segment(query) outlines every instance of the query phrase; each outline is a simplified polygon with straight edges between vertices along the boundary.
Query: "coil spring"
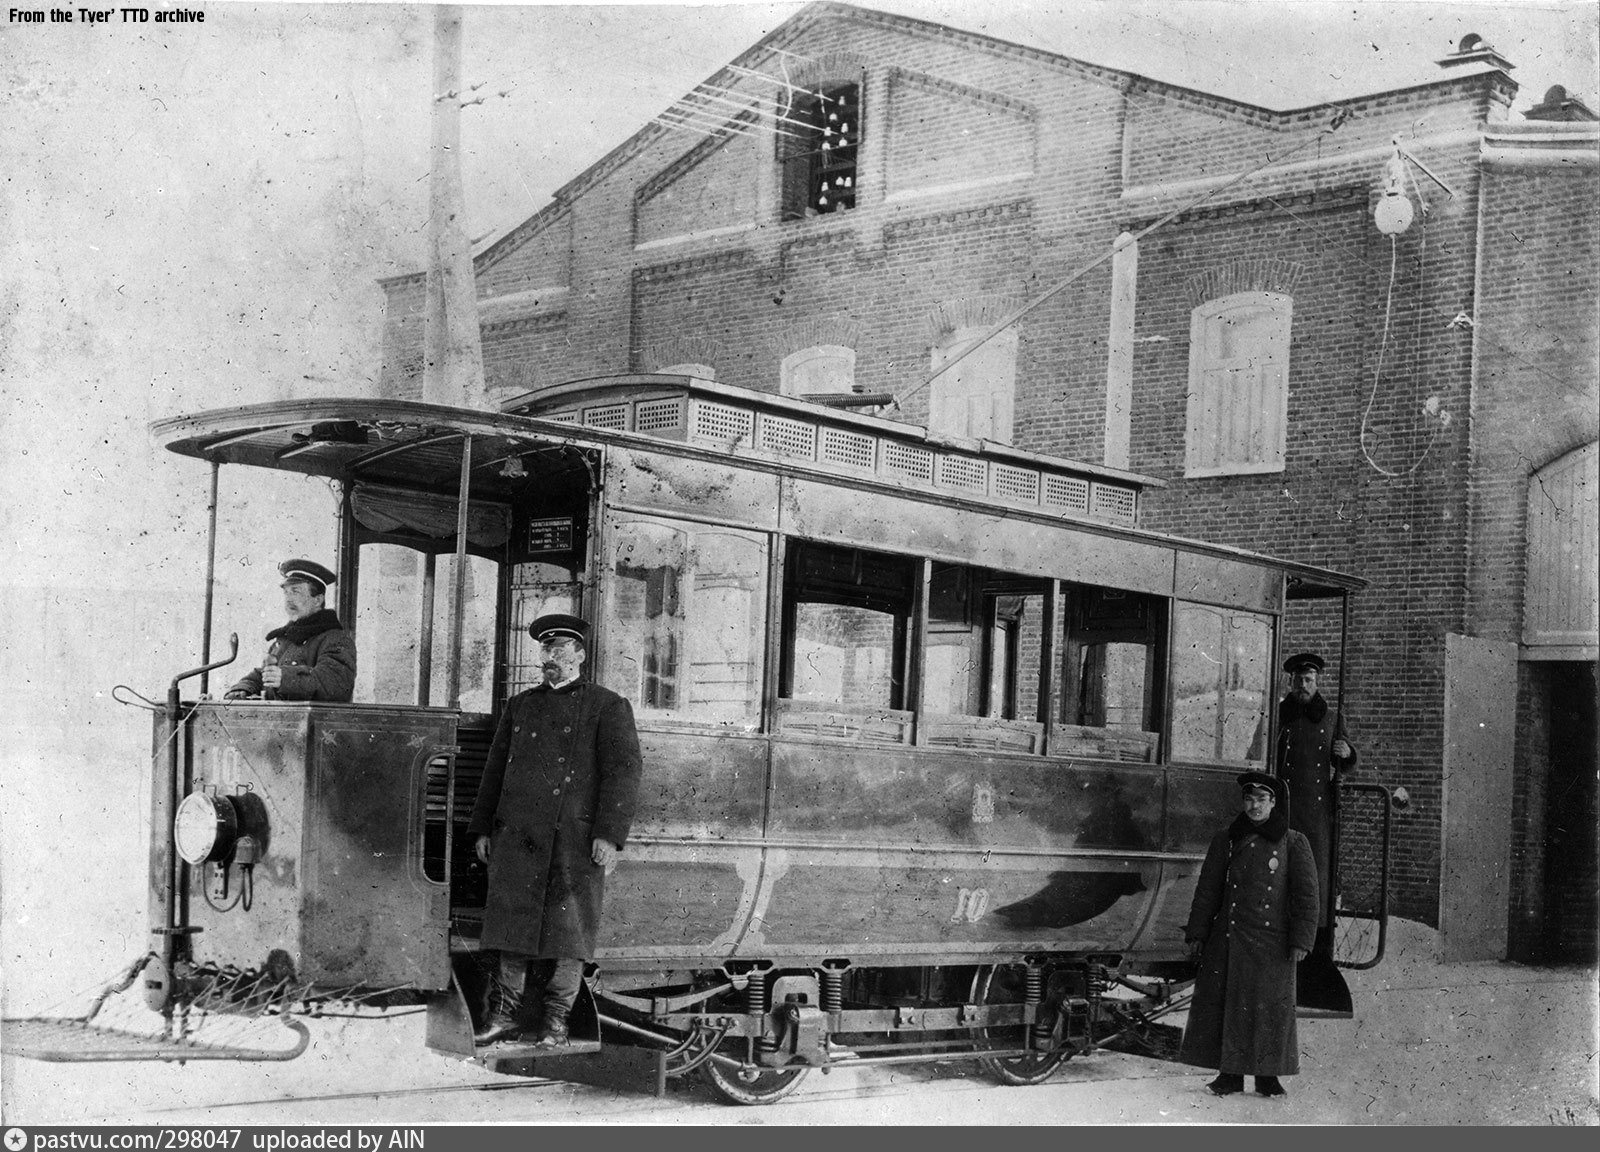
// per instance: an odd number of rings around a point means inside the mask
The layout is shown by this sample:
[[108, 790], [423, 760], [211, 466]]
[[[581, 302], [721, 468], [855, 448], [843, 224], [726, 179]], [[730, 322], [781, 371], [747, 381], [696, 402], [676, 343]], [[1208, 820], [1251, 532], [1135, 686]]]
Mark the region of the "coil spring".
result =
[[746, 1012], [752, 1015], [764, 1015], [768, 1009], [768, 991], [763, 974], [759, 972], [752, 972], [746, 990]]
[[1087, 965], [1086, 983], [1089, 995], [1094, 996], [1102, 995], [1111, 989], [1115, 981], [1110, 971], [1105, 965], [1097, 964]]
[[1043, 998], [1044, 973], [1041, 967], [1034, 965], [1030, 965], [1026, 968], [1025, 981], [1025, 1002], [1029, 1004], [1038, 1004]]
[[[1037, 1007], [1043, 1000], [1045, 972], [1041, 966], [1031, 964], [1026, 967], [1024, 993], [1026, 1003]], [[1036, 1019], [1031, 1031], [1033, 1047], [1041, 1048], [1048, 1045], [1051, 1031], [1050, 1025], [1041, 1016]]]
[[[765, 974], [759, 971], [750, 972], [746, 993], [746, 1012], [753, 1016], [763, 1017], [767, 1014], [769, 1006], [769, 997]], [[764, 1034], [755, 1040], [755, 1047], [764, 1051], [773, 1051], [776, 1047], [776, 1042], [773, 1037]], [[763, 1031], [767, 1030], [765, 1025]]]
[[835, 1013], [843, 1010], [843, 989], [844, 973], [836, 969], [823, 969], [820, 975], [820, 994], [822, 1011], [826, 1013]]

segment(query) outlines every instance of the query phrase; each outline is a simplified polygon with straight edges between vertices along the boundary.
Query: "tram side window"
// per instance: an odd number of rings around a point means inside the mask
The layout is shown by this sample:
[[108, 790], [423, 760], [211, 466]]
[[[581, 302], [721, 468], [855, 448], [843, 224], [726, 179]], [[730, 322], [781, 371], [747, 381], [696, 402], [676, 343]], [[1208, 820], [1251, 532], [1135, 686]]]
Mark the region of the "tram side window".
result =
[[915, 564], [906, 558], [794, 540], [787, 550], [778, 726], [779, 730], [881, 743], [908, 743], [912, 723], [906, 700], [907, 647], [913, 603]]
[[1062, 693], [1055, 752], [1137, 762], [1154, 762], [1159, 741], [1158, 686], [1165, 633], [1165, 603], [1159, 598], [1113, 589], [1068, 584], [1065, 597]]
[[923, 670], [924, 741], [927, 745], [1028, 753], [1041, 752], [1044, 727], [1039, 711], [1045, 589], [1036, 581], [1009, 579], [982, 569], [935, 563], [931, 570]]
[[766, 556], [763, 537], [728, 529], [651, 519], [631, 519], [614, 523], [603, 675], [611, 686], [632, 701], [642, 718], [703, 724], [723, 724], [753, 730], [759, 725], [762, 655], [765, 633]]
[[[356, 632], [359, 653], [355, 701], [385, 704], [448, 706], [448, 659], [453, 641], [451, 599], [456, 559], [453, 552], [431, 556], [411, 548], [387, 543], [368, 543], [361, 548], [358, 570]], [[469, 554], [467, 558], [460, 653], [460, 707], [467, 712], [490, 713], [493, 707], [495, 626], [499, 587], [499, 566], [494, 560]], [[423, 625], [431, 619], [431, 632]]]
[[1173, 759], [1237, 766], [1260, 760], [1263, 753], [1253, 737], [1264, 722], [1270, 684], [1271, 618], [1259, 614], [1180, 602], [1175, 608], [1172, 725]]

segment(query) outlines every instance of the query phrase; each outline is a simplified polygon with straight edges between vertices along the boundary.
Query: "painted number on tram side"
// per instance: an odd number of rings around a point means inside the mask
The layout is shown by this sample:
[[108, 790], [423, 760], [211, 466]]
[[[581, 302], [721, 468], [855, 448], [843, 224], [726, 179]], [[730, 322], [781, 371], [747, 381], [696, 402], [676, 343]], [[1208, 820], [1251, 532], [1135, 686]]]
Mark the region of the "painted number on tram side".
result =
[[976, 924], [988, 910], [990, 896], [988, 889], [982, 887], [976, 888], [959, 887], [957, 891], [957, 901], [955, 910], [950, 919], [951, 923], [966, 922]]

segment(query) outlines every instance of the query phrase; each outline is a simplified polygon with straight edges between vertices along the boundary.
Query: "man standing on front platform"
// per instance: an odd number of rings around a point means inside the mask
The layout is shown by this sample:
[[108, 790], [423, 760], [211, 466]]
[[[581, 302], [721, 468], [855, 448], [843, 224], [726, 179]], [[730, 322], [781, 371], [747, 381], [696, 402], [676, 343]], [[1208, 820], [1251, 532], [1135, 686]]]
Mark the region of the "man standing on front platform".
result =
[[574, 615], [545, 615], [531, 624], [530, 633], [539, 643], [543, 683], [508, 700], [488, 757], [468, 833], [476, 835], [476, 854], [489, 868], [482, 948], [500, 952], [489, 1015], [473, 1039], [479, 1045], [517, 1039], [531, 1024], [524, 1007], [530, 962], [538, 961], [546, 972], [537, 1045], [556, 1049], [568, 1044], [568, 1015], [580, 989], [585, 961], [592, 956], [603, 903], [604, 881], [628, 838], [643, 765], [631, 707], [624, 697], [580, 678], [589, 640], [589, 624]]

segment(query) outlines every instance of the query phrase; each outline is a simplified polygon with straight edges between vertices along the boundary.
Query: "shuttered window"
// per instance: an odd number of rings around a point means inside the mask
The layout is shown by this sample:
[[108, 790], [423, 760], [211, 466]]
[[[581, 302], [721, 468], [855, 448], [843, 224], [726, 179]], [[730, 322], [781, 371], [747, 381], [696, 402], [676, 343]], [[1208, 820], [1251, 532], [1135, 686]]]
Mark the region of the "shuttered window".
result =
[[1246, 292], [1211, 301], [1192, 313], [1185, 476], [1200, 476], [1283, 471], [1284, 465], [1292, 298], [1276, 293]]
[[[1008, 445], [1012, 439], [1017, 349], [1017, 334], [1014, 328], [1000, 332], [933, 380], [930, 391], [928, 429], [936, 434], [985, 439]], [[932, 350], [932, 370], [937, 371], [973, 346], [987, 329], [961, 328]]]
[[1561, 458], [1534, 474], [1528, 485], [1527, 572], [1523, 630], [1524, 658], [1540, 659], [1593, 660], [1600, 637], [1600, 580], [1597, 576], [1597, 510], [1600, 506], [1600, 446], [1592, 443]]

